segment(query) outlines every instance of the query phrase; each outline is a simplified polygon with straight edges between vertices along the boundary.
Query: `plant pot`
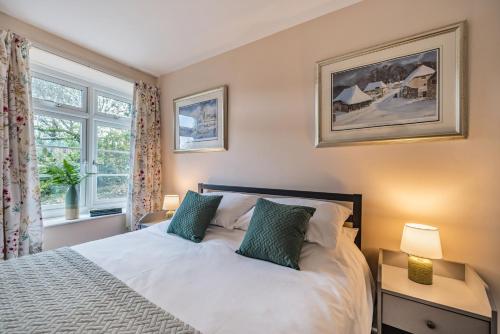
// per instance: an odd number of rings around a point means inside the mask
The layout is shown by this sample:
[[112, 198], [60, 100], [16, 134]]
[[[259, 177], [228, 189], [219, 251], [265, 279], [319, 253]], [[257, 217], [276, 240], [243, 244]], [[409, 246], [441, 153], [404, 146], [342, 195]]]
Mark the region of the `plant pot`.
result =
[[66, 193], [65, 200], [65, 218], [68, 220], [78, 219], [79, 217], [79, 204], [77, 186], [75, 185], [70, 185]]

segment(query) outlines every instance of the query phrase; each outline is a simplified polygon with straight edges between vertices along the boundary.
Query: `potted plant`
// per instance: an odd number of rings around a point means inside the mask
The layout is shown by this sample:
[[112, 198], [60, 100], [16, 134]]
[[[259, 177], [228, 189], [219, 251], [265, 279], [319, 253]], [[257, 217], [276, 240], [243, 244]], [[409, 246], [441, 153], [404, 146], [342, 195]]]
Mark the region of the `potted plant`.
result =
[[43, 172], [51, 177], [51, 184], [58, 185], [68, 186], [65, 198], [65, 218], [68, 220], [79, 219], [79, 203], [77, 186], [86, 178], [93, 173], [87, 173], [83, 176], [81, 175], [78, 167], [64, 159], [61, 166], [56, 164], [46, 167]]

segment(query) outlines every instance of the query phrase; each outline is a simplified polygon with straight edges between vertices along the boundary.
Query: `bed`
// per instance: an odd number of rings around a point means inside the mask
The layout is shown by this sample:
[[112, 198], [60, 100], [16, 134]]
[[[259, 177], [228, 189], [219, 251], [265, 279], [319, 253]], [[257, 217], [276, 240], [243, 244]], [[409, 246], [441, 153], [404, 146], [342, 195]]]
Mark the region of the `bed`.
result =
[[[300, 256], [300, 271], [270, 263], [241, 256], [235, 253], [245, 234], [243, 230], [230, 230], [216, 226], [210, 226], [202, 243], [195, 243], [164, 232], [171, 221], [166, 220], [149, 228], [79, 245], [73, 246], [72, 250], [106, 271], [153, 304], [166, 311], [190, 326], [183, 334], [195, 329], [205, 334], [218, 333], [369, 333], [371, 329], [373, 306], [373, 280], [364, 257], [359, 249], [361, 242], [361, 232], [356, 238], [356, 243], [342, 235], [334, 251], [311, 243], [305, 243]], [[354, 227], [361, 228], [361, 196], [357, 195], [199, 184], [199, 192], [212, 190], [350, 202], [353, 206], [353, 215], [348, 219]]]

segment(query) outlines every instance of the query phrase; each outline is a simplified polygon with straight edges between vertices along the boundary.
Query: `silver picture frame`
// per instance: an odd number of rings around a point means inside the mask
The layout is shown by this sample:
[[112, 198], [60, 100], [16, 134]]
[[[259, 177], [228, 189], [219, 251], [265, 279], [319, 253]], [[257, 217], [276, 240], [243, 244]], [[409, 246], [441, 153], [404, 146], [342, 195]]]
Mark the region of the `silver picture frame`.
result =
[[[228, 86], [224, 85], [174, 99], [173, 101], [174, 123], [174, 153], [212, 152], [225, 151], [228, 149], [228, 132], [227, 128], [228, 108]], [[180, 119], [184, 108], [188, 112], [194, 108], [197, 108], [196, 112], [199, 113], [200, 106], [207, 103], [214, 104], [216, 109], [215, 116], [210, 110], [210, 128], [204, 132], [210, 132], [210, 135], [199, 136], [200, 138], [189, 137], [190, 141], [181, 140], [181, 130], [186, 131], [186, 127], [182, 130]], [[187, 129], [199, 132], [198, 129], [194, 129], [195, 126], [199, 128], [199, 122], [195, 122], [192, 128]]]
[[[365, 49], [320, 61], [316, 63], [315, 102], [315, 147], [329, 147], [334, 146], [404, 142], [466, 138], [468, 129], [467, 117], [466, 60], [466, 21], [457, 23]], [[356, 128], [336, 130], [334, 126], [337, 114], [346, 115], [349, 111], [342, 113], [334, 111], [334, 99], [341, 95], [334, 96], [334, 74], [374, 65], [398, 58], [408, 57], [418, 51], [422, 52], [438, 48], [439, 66], [436, 70], [440, 81], [435, 89], [436, 109], [439, 116], [436, 121], [418, 124], [393, 124], [370, 128]], [[361, 108], [367, 108], [358, 103]], [[376, 117], [372, 115], [364, 118]], [[365, 113], [371, 110], [365, 109]], [[360, 90], [356, 88], [357, 94]]]

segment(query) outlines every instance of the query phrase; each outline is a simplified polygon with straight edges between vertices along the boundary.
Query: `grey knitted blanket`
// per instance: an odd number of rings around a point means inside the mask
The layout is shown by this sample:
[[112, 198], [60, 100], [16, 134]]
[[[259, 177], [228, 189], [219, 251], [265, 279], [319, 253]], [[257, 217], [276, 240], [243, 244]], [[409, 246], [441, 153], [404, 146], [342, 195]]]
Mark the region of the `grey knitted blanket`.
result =
[[63, 248], [45, 252], [16, 259], [0, 262], [0, 333], [154, 333], [200, 333], [194, 329], [142, 297], [119, 280], [76, 252], [68, 248]]

